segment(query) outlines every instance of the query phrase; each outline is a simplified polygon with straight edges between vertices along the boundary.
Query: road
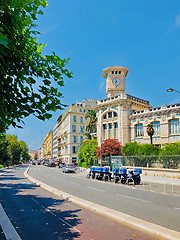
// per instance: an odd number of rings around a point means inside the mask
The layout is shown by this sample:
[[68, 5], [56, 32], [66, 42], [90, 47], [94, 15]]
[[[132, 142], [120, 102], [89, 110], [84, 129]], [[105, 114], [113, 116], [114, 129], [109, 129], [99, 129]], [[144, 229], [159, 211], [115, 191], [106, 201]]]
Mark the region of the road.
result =
[[[135, 239], [142, 240], [152, 240], [153, 238], [133, 229], [133, 230], [113, 221], [85, 209], [80, 208], [64, 200], [59, 198], [35, 185], [30, 183], [24, 176], [23, 174], [27, 166], [22, 166], [20, 167], [10, 168], [7, 170], [3, 170], [4, 174], [0, 176], [0, 195], [1, 203], [5, 211], [22, 240], [37, 240], [41, 239], [46, 240], [66, 239], [107, 240], [114, 240], [118, 239], [127, 240], [131, 240]], [[47, 179], [54, 179], [54, 173], [59, 181], [60, 176], [62, 175], [62, 179], [71, 175], [64, 175], [60, 173], [59, 169], [40, 166], [33, 166], [31, 173], [39, 176], [43, 173], [45, 173]], [[5, 239], [1, 231], [0, 239]], [[74, 185], [70, 182], [71, 186], [77, 186], [74, 180]]]
[[180, 231], [180, 196], [165, 194], [157, 193], [130, 187], [119, 184], [117, 185], [113, 183], [101, 182], [100, 181], [77, 177], [76, 174], [66, 174], [62, 173], [61, 169], [55, 168], [50, 168], [43, 166], [31, 166], [29, 173], [29, 175], [36, 179], [67, 193], [71, 194], [78, 197], [107, 207], [130, 215], [153, 223], [176, 231]]

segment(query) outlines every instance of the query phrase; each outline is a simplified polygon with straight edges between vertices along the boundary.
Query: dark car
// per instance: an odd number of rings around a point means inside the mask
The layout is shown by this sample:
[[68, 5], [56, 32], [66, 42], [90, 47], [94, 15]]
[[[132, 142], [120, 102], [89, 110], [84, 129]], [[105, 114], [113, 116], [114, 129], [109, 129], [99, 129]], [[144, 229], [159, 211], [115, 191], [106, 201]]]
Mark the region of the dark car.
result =
[[66, 163], [59, 163], [59, 168], [62, 168], [65, 164]]
[[49, 165], [47, 166], [52, 167], [56, 167], [56, 164], [53, 162], [51, 162], [47, 164]]

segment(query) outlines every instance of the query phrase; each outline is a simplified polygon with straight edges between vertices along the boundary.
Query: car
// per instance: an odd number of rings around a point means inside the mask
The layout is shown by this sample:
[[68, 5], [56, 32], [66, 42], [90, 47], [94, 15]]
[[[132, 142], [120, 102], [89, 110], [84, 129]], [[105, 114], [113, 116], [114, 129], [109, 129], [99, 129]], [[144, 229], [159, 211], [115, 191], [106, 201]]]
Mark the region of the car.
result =
[[50, 167], [56, 167], [56, 164], [53, 162], [49, 162], [48, 165]]
[[75, 166], [72, 164], [65, 164], [62, 168], [62, 172], [65, 173], [71, 172], [75, 173]]
[[62, 168], [65, 164], [66, 163], [59, 163], [59, 168]]

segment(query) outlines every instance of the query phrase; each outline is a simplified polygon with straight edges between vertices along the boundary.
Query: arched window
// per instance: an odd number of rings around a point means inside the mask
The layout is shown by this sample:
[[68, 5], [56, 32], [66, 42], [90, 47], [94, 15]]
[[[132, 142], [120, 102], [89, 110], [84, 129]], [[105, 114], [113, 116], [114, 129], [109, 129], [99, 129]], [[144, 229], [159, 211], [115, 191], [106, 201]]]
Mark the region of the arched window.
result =
[[179, 119], [173, 119], [169, 121], [169, 133], [172, 134], [179, 134], [180, 132], [179, 123]]
[[154, 135], [157, 135], [155, 136], [160, 135], [160, 122], [158, 121], [156, 122], [151, 123], [153, 124], [154, 131]]
[[139, 137], [144, 136], [143, 128], [143, 124], [137, 124], [136, 127], [136, 137]]

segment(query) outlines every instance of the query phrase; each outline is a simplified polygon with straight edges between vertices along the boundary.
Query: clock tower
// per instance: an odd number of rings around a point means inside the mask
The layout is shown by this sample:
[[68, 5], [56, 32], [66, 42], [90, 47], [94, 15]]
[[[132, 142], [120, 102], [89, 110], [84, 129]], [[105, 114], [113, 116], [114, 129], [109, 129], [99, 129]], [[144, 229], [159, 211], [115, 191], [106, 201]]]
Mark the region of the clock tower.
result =
[[103, 69], [103, 77], [106, 78], [106, 93], [108, 97], [113, 97], [119, 95], [120, 93], [124, 93], [125, 89], [125, 77], [126, 77], [129, 70], [130, 69], [120, 66], [113, 66]]

